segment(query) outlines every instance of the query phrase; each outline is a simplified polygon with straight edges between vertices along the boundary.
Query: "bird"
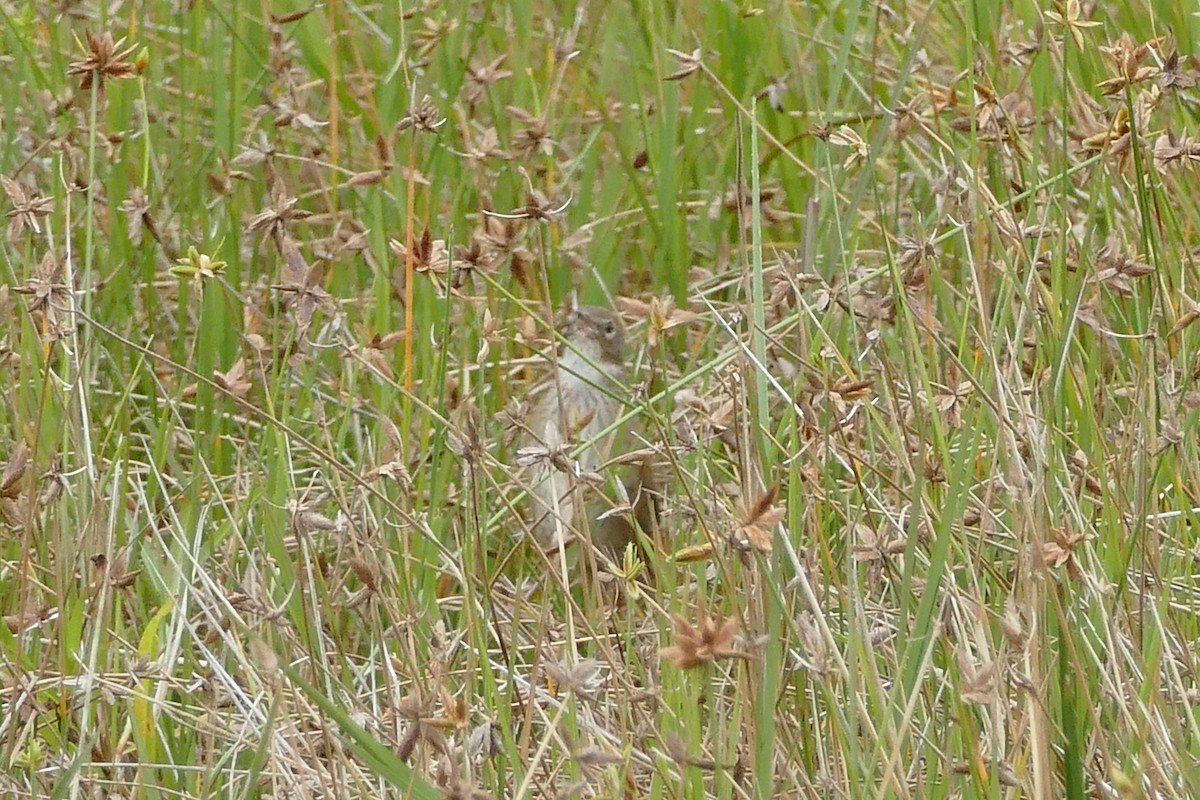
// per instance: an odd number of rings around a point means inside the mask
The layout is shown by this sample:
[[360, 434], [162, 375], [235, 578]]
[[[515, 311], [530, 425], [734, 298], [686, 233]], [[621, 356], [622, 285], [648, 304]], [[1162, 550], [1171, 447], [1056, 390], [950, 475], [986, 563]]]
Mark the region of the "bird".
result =
[[[629, 394], [626, 361], [627, 333], [619, 315], [608, 308], [582, 305], [569, 313], [563, 333], [566, 345], [549, 368], [550, 378], [531, 409], [527, 426], [534, 447], [546, 455], [535, 463], [531, 480], [532, 537], [545, 551], [560, 548], [578, 538], [585, 526], [582, 518], [586, 509], [592, 543], [610, 556], [616, 556], [636, 534], [625, 516], [597, 513], [596, 504], [588, 511], [576, 485], [579, 476], [595, 476], [596, 470], [608, 460], [622, 439], [621, 431], [613, 429]], [[633, 468], [622, 479], [640, 525], [646, 529], [656, 505], [644, 483], [645, 469]], [[572, 464], [568, 457], [571, 443], [588, 443]]]

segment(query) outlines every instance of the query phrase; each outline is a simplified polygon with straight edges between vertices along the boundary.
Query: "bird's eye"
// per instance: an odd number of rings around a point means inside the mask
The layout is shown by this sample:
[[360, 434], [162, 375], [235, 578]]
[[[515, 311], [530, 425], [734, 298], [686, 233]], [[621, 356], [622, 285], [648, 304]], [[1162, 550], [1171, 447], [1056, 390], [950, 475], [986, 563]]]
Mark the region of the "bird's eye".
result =
[[614, 322], [608, 321], [604, 327], [604, 332], [606, 336], [610, 336], [614, 335], [616, 331], [616, 327]]

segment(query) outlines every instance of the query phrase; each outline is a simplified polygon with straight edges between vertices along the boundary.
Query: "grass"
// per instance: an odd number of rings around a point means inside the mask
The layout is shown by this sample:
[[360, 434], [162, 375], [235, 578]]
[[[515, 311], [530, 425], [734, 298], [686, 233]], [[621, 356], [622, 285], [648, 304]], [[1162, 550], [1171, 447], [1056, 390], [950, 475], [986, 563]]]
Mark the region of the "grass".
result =
[[[1200, 18], [1164, 0], [1118, 4], [778, 2], [442, 3], [276, 5], [1, 3], [0, 158], [9, 224], [0, 259], [0, 797], [439, 797], [1190, 798], [1200, 795], [1197, 665], [1197, 350], [1196, 45]], [[661, 531], [601, 574], [581, 567], [596, 555], [571, 549], [572, 580], [521, 537], [525, 493], [515, 435], [552, 343], [551, 313], [571, 300], [623, 308], [635, 342], [625, 419], [669, 467]]]

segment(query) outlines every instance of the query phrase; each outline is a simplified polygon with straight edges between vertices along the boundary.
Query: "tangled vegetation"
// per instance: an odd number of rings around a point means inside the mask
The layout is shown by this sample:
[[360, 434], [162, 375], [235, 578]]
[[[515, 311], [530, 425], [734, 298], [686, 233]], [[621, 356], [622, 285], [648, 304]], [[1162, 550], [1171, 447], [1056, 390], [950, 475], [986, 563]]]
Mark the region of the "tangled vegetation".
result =
[[[1004, 2], [437, 0], [392, 3], [0, 2], [0, 164], [6, 221], [0, 280], [0, 797], [1190, 798], [1200, 796], [1198, 454], [1200, 74], [1194, 58], [1200, 19], [1185, 2]], [[663, 473], [659, 527], [615, 559], [578, 545], [547, 555], [527, 537], [528, 459], [543, 458], [629, 516], [611, 465], [580, 475], [572, 451], [522, 452], [530, 394], [556, 345], [553, 314], [573, 302], [620, 310], [632, 337], [624, 427]]]

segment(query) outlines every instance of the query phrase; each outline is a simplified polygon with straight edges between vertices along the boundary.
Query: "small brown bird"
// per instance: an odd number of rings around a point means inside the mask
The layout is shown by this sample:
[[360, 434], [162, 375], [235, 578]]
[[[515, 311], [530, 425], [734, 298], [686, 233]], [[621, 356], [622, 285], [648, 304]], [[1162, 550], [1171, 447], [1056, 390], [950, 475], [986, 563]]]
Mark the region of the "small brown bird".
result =
[[[617, 313], [600, 307], [580, 307], [570, 313], [564, 333], [568, 345], [558, 357], [552, 379], [536, 402], [529, 418], [529, 431], [536, 445], [549, 451], [549, 459], [540, 460], [530, 476], [534, 537], [540, 547], [553, 550], [579, 537], [583, 524], [580, 511], [583, 507], [575, 477], [558, 467], [564, 465], [562, 449], [570, 442], [590, 442], [614, 424], [620, 414], [627, 393], [628, 372], [625, 365], [626, 331]], [[633, 531], [623, 517], [612, 516], [590, 526], [593, 544], [614, 555], [633, 537]], [[610, 457], [620, 435], [612, 430], [579, 453], [576, 463], [580, 474], [593, 472]], [[643, 495], [636, 475], [626, 480], [626, 489], [632, 497]], [[638, 508], [639, 522], [646, 512]]]

